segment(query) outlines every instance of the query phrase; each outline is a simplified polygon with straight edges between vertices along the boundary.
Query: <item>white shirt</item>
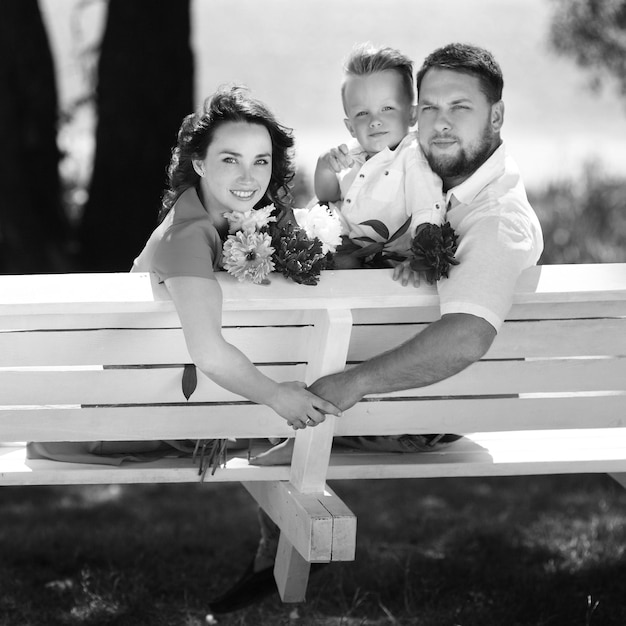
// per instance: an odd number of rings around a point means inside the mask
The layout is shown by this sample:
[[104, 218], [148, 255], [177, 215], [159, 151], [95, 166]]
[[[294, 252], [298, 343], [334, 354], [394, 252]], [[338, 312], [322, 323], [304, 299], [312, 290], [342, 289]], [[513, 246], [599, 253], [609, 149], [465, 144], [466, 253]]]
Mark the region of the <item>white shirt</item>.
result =
[[499, 330], [511, 306], [516, 281], [523, 270], [536, 264], [543, 250], [542, 230], [537, 217], [527, 199], [525, 188], [516, 165], [502, 145], [471, 177], [446, 193], [447, 219], [458, 235], [458, 249], [456, 255], [459, 265], [451, 267], [449, 277], [437, 282], [442, 314], [455, 313], [468, 313], [483, 318]]
[[[343, 227], [343, 232], [359, 245], [365, 246], [372, 242], [356, 239], [362, 237], [378, 242], [387, 240], [412, 217], [411, 226], [404, 236], [385, 247], [385, 251], [395, 251], [406, 254], [410, 248], [410, 240], [418, 224], [428, 221], [440, 224], [445, 213], [441, 179], [432, 172], [419, 146], [416, 132], [410, 132], [394, 150], [387, 148], [369, 158], [356, 141], [350, 145], [350, 154], [356, 162], [352, 167], [338, 175], [341, 192], [341, 202], [336, 204]], [[373, 219], [383, 225], [377, 225], [378, 230], [364, 223]]]

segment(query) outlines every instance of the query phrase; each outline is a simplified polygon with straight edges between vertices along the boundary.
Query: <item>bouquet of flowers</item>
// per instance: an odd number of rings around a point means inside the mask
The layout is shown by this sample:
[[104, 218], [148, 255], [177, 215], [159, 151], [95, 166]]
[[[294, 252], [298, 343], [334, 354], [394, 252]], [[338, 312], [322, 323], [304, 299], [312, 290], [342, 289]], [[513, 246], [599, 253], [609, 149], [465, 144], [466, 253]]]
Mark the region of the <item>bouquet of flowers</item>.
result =
[[318, 204], [308, 209], [293, 209], [293, 218], [283, 219], [279, 224], [272, 215], [274, 205], [241, 213], [226, 213], [229, 224], [229, 234], [223, 248], [223, 268], [239, 280], [261, 284], [269, 282], [268, 276], [274, 271], [278, 271], [295, 282], [308, 285], [317, 285], [321, 271], [327, 267], [330, 259], [340, 241], [341, 226], [338, 217], [324, 206]]

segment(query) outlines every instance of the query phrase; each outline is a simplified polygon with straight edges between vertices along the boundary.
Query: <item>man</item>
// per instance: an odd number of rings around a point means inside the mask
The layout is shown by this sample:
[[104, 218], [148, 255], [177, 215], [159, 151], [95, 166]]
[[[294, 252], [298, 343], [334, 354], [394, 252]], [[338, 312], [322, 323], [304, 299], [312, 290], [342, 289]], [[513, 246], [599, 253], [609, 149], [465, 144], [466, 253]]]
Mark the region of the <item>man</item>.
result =
[[[491, 345], [510, 308], [516, 281], [523, 270], [537, 263], [543, 248], [540, 224], [527, 199], [525, 189], [516, 166], [507, 153], [500, 135], [504, 117], [502, 97], [503, 79], [500, 67], [488, 51], [472, 45], [450, 44], [430, 54], [416, 75], [419, 143], [432, 170], [442, 178], [449, 221], [460, 239], [456, 257], [459, 264], [451, 269], [449, 277], [437, 283], [442, 317], [422, 332], [399, 346], [343, 372], [321, 378], [311, 386], [311, 391], [344, 411], [367, 395], [426, 386], [452, 376], [481, 358]], [[256, 562], [232, 590], [210, 605], [217, 612], [238, 609], [275, 590], [271, 576], [271, 566], [266, 569], [267, 554], [272, 554], [276, 534], [266, 524]], [[394, 278], [406, 282], [402, 267], [395, 269]]]

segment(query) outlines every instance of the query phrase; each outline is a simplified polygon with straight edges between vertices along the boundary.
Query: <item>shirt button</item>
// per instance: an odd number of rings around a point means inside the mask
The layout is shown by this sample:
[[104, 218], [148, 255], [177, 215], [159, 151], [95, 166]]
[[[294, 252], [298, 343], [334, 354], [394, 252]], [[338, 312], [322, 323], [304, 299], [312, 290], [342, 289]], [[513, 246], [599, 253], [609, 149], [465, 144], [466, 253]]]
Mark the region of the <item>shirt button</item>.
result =
[[347, 198], [349, 199], [346, 199], [346, 203], [351, 203], [351, 199]]
[[389, 175], [389, 171], [385, 171], [384, 174], [385, 176]]
[[365, 177], [364, 174], [359, 174], [359, 178], [364, 178]]

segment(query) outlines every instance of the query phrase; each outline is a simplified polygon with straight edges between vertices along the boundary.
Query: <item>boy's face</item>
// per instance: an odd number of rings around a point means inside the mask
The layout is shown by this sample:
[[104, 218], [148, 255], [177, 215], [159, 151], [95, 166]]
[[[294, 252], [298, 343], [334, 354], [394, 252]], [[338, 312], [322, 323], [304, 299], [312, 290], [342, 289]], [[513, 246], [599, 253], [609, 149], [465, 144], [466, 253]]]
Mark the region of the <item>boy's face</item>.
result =
[[386, 70], [363, 76], [348, 76], [344, 84], [343, 101], [347, 117], [344, 121], [349, 132], [370, 156], [379, 152], [387, 147], [394, 149], [408, 133], [409, 129], [415, 122], [415, 108], [404, 90], [402, 79], [399, 73], [393, 70]]

